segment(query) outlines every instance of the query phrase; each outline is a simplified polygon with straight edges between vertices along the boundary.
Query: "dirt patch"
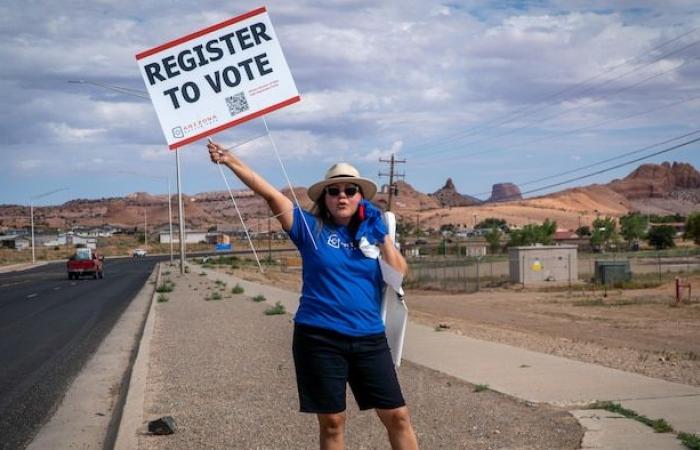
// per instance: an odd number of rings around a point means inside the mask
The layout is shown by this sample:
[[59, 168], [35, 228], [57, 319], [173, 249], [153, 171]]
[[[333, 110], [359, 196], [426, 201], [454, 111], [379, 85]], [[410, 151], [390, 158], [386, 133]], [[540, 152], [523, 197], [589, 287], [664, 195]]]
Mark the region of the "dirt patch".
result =
[[[450, 294], [438, 291], [406, 291], [411, 320], [433, 327], [443, 324], [449, 327], [448, 331], [484, 340], [502, 343], [676, 382], [700, 386], [700, 304], [696, 293], [692, 303], [674, 307], [669, 306], [675, 293], [673, 283], [667, 283], [653, 289], [610, 290], [605, 293], [599, 289], [595, 291], [579, 287], [571, 292], [541, 292], [535, 289], [505, 288], [491, 289], [471, 294]], [[236, 275], [251, 281], [264, 282], [290, 290], [300, 290], [300, 271], [284, 272], [280, 267], [269, 267], [266, 274], [260, 274], [254, 267], [246, 267], [235, 271]], [[700, 274], [690, 278], [690, 282], [700, 290]]]
[[[696, 302], [678, 307], [669, 307], [674, 291], [673, 284], [669, 283], [654, 289], [608, 291], [605, 298], [602, 291], [542, 292], [527, 290], [498, 289], [463, 295], [448, 295], [437, 292], [414, 291], [407, 294], [411, 317], [417, 322], [433, 326], [441, 323], [449, 327], [450, 331], [485, 340], [499, 342], [534, 350], [682, 383], [700, 385], [700, 304]], [[690, 279], [692, 283], [700, 287], [700, 275]]]

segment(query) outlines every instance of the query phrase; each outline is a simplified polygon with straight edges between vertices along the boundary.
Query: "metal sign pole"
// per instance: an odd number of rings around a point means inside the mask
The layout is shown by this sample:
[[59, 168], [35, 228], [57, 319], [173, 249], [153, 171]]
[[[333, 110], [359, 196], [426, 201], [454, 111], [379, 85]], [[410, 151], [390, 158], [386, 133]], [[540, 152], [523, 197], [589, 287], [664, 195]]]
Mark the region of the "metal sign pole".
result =
[[30, 202], [30, 206], [31, 226], [31, 232], [32, 254], [32, 264], [36, 264], [35, 253], [35, 244], [34, 225], [33, 204], [33, 202]]
[[185, 233], [184, 208], [182, 198], [181, 180], [180, 159], [179, 150], [175, 149], [176, 159], [176, 169], [178, 198], [179, 224], [180, 257], [180, 273], [184, 275], [185, 269]]
[[171, 197], [171, 193], [170, 180], [167, 176], [168, 192], [168, 200], [169, 222], [169, 226], [170, 248], [170, 264], [173, 265], [174, 263], [174, 240], [173, 229]]

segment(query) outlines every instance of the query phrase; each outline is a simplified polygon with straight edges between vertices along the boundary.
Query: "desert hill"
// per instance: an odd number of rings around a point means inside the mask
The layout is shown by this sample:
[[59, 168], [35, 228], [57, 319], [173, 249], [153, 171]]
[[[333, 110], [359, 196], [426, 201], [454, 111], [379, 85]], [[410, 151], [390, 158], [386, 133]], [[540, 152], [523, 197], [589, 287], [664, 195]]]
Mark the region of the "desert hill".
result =
[[[399, 217], [411, 222], [419, 222], [422, 229], [437, 228], [446, 223], [470, 227], [487, 217], [499, 217], [514, 225], [542, 222], [546, 218], [557, 221], [559, 226], [574, 229], [581, 224], [589, 224], [597, 215], [618, 217], [632, 211], [657, 214], [687, 214], [700, 209], [700, 174], [690, 163], [666, 163], [660, 164], [643, 164], [623, 179], [617, 179], [603, 185], [598, 184], [567, 189], [559, 192], [522, 200], [517, 186], [507, 183], [495, 184], [489, 203], [460, 194], [450, 179], [434, 194], [421, 193], [404, 181], [397, 182], [398, 195], [393, 200], [393, 210]], [[142, 229], [146, 221], [149, 229], [166, 228], [168, 217], [167, 195], [152, 195], [141, 191], [122, 197], [72, 200], [61, 205], [35, 208], [36, 227], [65, 229], [80, 225], [88, 227], [110, 225]], [[227, 190], [183, 196], [187, 227], [193, 229], [206, 229], [216, 226], [230, 229], [241, 227]], [[234, 196], [248, 227], [258, 231], [266, 231], [269, 210], [263, 199], [247, 190], [234, 191]], [[29, 207], [20, 205], [0, 205], [0, 229], [29, 226]], [[304, 188], [295, 188], [295, 194], [305, 208], [312, 206]], [[389, 194], [380, 192], [374, 199], [381, 206], [386, 206]], [[177, 198], [173, 196], [173, 217], [177, 220]], [[280, 229], [274, 219], [271, 223], [273, 229]], [[285, 194], [291, 198], [290, 190], [284, 189]]]

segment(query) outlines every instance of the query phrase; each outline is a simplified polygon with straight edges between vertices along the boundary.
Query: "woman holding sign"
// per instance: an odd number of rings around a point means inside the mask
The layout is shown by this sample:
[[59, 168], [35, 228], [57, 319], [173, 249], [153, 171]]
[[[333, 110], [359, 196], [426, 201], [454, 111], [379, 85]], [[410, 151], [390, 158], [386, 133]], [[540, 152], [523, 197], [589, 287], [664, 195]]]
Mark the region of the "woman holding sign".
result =
[[299, 307], [294, 318], [293, 351], [301, 412], [316, 413], [318, 419], [321, 449], [343, 449], [344, 443], [346, 385], [349, 383], [360, 410], [374, 409], [387, 430], [392, 449], [417, 449], [417, 442], [388, 347], [380, 314], [382, 279], [378, 259], [365, 256], [369, 249], [379, 249], [384, 261], [401, 273], [406, 273], [407, 264], [388, 236], [381, 212], [369, 201], [377, 191], [376, 183], [360, 176], [357, 170], [349, 164], [341, 163], [333, 165], [322, 180], [309, 187], [308, 194], [315, 205], [310, 212], [296, 208], [290, 200], [235, 156], [211, 141], [207, 146], [212, 162], [228, 166], [242, 182], [265, 199], [273, 212], [300, 252], [303, 263], [303, 283]]

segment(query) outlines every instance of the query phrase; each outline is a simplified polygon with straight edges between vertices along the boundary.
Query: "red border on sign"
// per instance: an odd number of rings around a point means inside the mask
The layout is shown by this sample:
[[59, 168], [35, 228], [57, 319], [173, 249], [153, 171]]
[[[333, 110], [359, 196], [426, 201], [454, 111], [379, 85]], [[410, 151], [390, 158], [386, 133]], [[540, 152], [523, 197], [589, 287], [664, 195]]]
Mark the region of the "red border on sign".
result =
[[136, 59], [138, 60], [160, 52], [167, 49], [181, 44], [187, 41], [200, 37], [209, 33], [236, 23], [247, 19], [266, 12], [266, 8], [264, 6], [248, 12], [244, 14], [234, 17], [222, 22], [208, 27], [201, 30], [182, 37], [145, 51], [136, 54]]
[[300, 96], [296, 96], [261, 110], [242, 118], [234, 120], [225, 124], [175, 143], [168, 146], [170, 150], [175, 150], [178, 148], [203, 138], [214, 134], [234, 126], [259, 117], [263, 115], [295, 103], [300, 101]]

